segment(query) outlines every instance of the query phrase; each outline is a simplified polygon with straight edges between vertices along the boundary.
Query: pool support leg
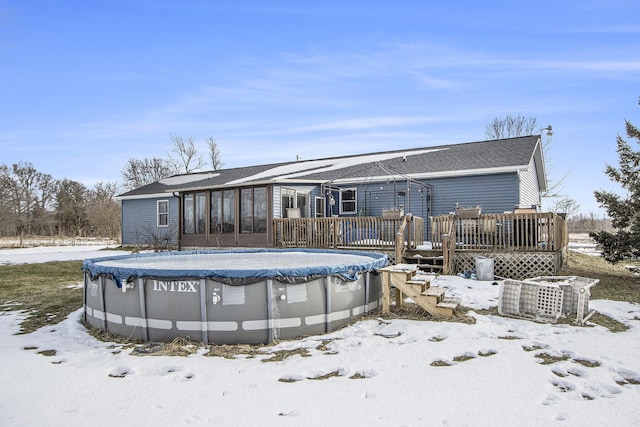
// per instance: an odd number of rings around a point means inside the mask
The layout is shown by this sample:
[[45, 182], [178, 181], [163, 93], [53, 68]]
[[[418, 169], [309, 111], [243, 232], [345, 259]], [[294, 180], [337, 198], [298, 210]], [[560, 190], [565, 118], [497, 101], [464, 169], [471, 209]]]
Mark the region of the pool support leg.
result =
[[273, 315], [274, 309], [273, 311], [273, 306], [276, 302], [275, 297], [273, 291], [273, 280], [268, 278], [266, 282], [267, 284], [267, 302], [268, 300], [267, 309], [267, 319], [268, 335], [268, 339], [267, 343], [273, 342], [274, 338], [274, 324]]
[[105, 293], [104, 276], [100, 275], [98, 280], [99, 286], [100, 303], [102, 312], [102, 316], [103, 330], [108, 333], [107, 320], [106, 304], [105, 297]]
[[[149, 333], [149, 329], [147, 316], [146, 309], [146, 300], [145, 291], [144, 287], [145, 283], [143, 278], [138, 278], [137, 280], [140, 304], [140, 314], [143, 321], [144, 327], [142, 333], [144, 341], [148, 341]], [[127, 285], [123, 283], [123, 289]]]
[[206, 279], [200, 279], [200, 298], [201, 320], [201, 325], [202, 333], [201, 337], [203, 344], [208, 345], [208, 333], [207, 310], [207, 306], [206, 283]]
[[331, 276], [326, 276], [325, 279], [326, 304], [325, 317], [325, 333], [331, 331], [332, 308], [331, 293]]

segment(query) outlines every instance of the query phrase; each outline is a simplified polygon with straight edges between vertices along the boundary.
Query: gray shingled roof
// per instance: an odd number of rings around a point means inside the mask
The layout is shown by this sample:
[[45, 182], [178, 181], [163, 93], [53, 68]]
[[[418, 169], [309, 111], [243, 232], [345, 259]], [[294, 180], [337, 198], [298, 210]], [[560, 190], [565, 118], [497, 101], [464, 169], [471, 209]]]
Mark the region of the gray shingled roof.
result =
[[[345, 182], [379, 178], [393, 174], [424, 178], [450, 175], [458, 171], [460, 175], [497, 172], [527, 167], [536, 153], [540, 148], [538, 144], [539, 136], [530, 136], [504, 139], [426, 147], [302, 161], [244, 167], [174, 176], [121, 194], [119, 198], [134, 198], [174, 191], [244, 185], [268, 182], [323, 182], [334, 181]], [[538, 165], [543, 171], [544, 165]]]

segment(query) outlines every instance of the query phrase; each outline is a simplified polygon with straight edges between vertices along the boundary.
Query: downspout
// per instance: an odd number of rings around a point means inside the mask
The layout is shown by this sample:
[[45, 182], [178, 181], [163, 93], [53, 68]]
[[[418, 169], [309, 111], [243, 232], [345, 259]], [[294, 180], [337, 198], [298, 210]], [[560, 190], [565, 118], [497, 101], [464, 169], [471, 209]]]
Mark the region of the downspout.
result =
[[522, 193], [521, 194], [522, 186], [522, 181], [521, 174], [522, 170], [521, 169], [517, 169], [518, 187], [518, 203], [516, 207], [513, 208], [517, 208], [520, 207], [521, 203], [522, 199], [521, 201]]
[[182, 251], [182, 200], [180, 196], [180, 193], [173, 192], [172, 195], [178, 199], [178, 210], [177, 233], [177, 249]]

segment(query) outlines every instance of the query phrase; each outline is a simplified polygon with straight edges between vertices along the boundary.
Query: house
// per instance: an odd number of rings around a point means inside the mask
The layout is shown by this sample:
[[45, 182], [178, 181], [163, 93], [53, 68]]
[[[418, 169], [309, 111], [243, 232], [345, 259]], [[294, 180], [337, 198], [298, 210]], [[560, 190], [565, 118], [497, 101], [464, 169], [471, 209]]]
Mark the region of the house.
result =
[[[180, 247], [255, 247], [272, 246], [272, 221], [277, 218], [351, 216], [379, 216], [403, 212], [426, 218], [453, 212], [456, 206], [480, 207], [483, 213], [502, 213], [520, 207], [540, 209], [540, 196], [547, 184], [540, 135], [455, 144], [244, 167], [172, 176], [117, 196], [122, 205], [122, 245], [166, 243]], [[426, 227], [424, 233], [427, 241], [430, 232]]]

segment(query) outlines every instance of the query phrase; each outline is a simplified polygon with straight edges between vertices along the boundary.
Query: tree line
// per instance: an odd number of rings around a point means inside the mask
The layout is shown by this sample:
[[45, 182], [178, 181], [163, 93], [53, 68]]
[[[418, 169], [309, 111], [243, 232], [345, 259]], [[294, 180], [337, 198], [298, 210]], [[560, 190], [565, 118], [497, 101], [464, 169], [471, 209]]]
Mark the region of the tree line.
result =
[[[129, 159], [122, 170], [123, 183], [105, 181], [96, 183], [91, 189], [80, 182], [65, 178], [57, 179], [48, 174], [38, 171], [31, 162], [23, 161], [10, 165], [0, 164], [0, 237], [50, 236], [81, 237], [104, 237], [119, 240], [121, 232], [120, 203], [114, 199], [121, 192], [155, 182], [163, 178], [176, 174], [194, 172], [208, 166], [208, 162], [197, 150], [193, 139], [171, 135], [173, 147], [166, 158]], [[209, 151], [209, 161], [214, 171], [222, 166], [221, 153], [214, 139], [210, 137], [205, 140]]]
[[120, 207], [114, 198], [120, 186], [114, 182], [100, 182], [89, 188], [80, 182], [68, 179], [55, 179], [51, 175], [40, 172], [29, 162], [20, 162], [9, 166], [4, 164], [0, 165], [0, 237], [23, 237], [27, 235], [68, 236], [99, 236], [113, 238], [118, 238], [120, 233]]

